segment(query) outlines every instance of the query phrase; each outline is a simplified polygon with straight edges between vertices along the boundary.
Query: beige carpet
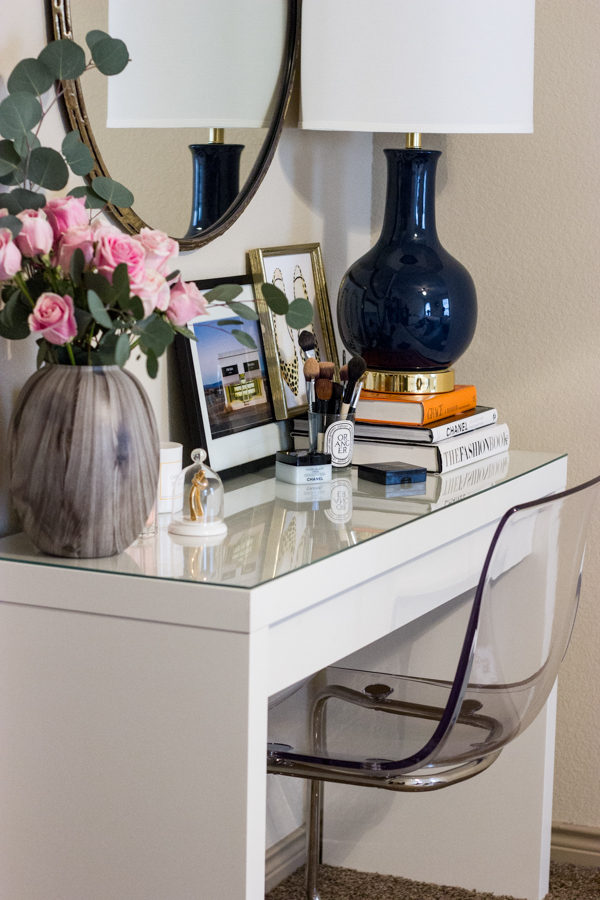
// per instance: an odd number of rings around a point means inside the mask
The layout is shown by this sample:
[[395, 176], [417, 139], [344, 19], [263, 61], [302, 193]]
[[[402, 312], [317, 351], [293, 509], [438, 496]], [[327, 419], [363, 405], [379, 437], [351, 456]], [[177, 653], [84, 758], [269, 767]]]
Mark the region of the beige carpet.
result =
[[[440, 886], [389, 876], [359, 872], [354, 870], [325, 866], [320, 868], [320, 884], [321, 900], [513, 900], [488, 893], [479, 893], [458, 888]], [[551, 863], [550, 888], [547, 900], [600, 900], [600, 869], [563, 864]], [[305, 900], [303, 885], [303, 869], [299, 869], [267, 895], [266, 900]]]

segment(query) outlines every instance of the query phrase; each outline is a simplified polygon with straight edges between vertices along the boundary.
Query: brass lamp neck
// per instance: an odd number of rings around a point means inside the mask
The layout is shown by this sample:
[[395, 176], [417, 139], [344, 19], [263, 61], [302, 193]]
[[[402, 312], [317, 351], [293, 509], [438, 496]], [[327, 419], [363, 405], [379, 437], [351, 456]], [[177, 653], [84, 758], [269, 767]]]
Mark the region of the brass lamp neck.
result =
[[421, 133], [406, 133], [406, 149], [421, 149]]
[[209, 143], [222, 144], [224, 143], [224, 128], [210, 128], [209, 135]]

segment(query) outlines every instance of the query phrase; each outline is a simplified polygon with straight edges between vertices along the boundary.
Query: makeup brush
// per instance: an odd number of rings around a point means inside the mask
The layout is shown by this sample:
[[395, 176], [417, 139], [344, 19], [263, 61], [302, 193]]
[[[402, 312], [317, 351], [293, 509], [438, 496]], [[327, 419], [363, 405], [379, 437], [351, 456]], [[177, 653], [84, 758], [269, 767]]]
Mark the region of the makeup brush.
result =
[[319, 363], [313, 358], [309, 358], [305, 361], [303, 371], [306, 384], [309, 409], [312, 410], [315, 402], [315, 397], [314, 382], [320, 377], [320, 372]]
[[319, 378], [332, 381], [334, 376], [335, 370], [335, 364], [332, 362], [324, 361], [319, 363], [320, 374]]
[[356, 383], [354, 391], [350, 403], [350, 407], [348, 415], [355, 413], [358, 402], [363, 385], [362, 379]]
[[337, 382], [332, 382], [332, 398], [329, 404], [329, 414], [335, 415], [339, 415], [343, 396], [343, 388], [341, 384]]
[[340, 372], [340, 381], [344, 383], [348, 382], [348, 366], [345, 364], [341, 367]]
[[344, 393], [343, 402], [341, 408], [341, 418], [346, 419], [349, 411], [352, 406], [352, 401], [357, 398], [362, 386], [361, 381], [363, 375], [366, 369], [366, 363], [362, 357], [352, 357], [348, 364], [348, 379]]
[[298, 334], [298, 342], [301, 349], [304, 353], [306, 357], [316, 359], [315, 350], [315, 337], [312, 332], [305, 330]]
[[316, 411], [320, 414], [319, 419], [317, 443], [317, 452], [323, 452], [324, 436], [326, 425], [326, 417], [328, 409], [328, 404], [331, 399], [333, 391], [332, 381], [324, 378], [320, 378], [315, 382], [316, 402], [315, 400]]

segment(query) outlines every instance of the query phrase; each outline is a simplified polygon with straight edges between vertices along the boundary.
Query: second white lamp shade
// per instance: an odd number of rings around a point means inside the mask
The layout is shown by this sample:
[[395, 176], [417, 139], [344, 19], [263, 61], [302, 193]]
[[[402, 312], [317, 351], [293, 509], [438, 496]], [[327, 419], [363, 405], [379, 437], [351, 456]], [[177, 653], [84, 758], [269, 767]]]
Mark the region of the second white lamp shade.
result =
[[134, 0], [109, 0], [109, 34], [126, 42], [131, 61], [123, 72], [108, 81], [108, 127], [165, 128], [208, 127], [265, 127], [269, 125], [283, 57], [287, 15], [287, 0]]
[[303, 0], [302, 31], [302, 127], [307, 129], [388, 132], [463, 133], [516, 133], [533, 131], [534, 0]]

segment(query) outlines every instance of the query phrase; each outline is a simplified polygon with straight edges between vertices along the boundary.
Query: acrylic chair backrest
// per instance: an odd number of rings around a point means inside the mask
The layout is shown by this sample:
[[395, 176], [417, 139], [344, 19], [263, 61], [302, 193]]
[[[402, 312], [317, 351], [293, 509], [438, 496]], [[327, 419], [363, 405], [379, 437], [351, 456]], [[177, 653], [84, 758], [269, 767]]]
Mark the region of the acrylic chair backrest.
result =
[[[335, 665], [318, 674], [305, 688], [311, 738], [287, 727], [299, 720], [292, 709], [289, 722], [274, 715], [270, 730], [278, 758], [289, 763], [354, 771], [375, 769], [382, 775], [392, 776], [416, 771], [426, 766], [449, 767], [475, 763], [501, 749], [532, 722], [548, 699], [571, 636], [578, 604], [586, 536], [591, 513], [600, 491], [600, 477], [570, 490], [511, 508], [503, 517], [495, 530], [474, 595], [459, 600], [458, 617], [449, 628], [443, 616], [425, 632], [420, 645], [427, 650], [424, 664], [413, 638], [408, 636], [408, 645], [420, 670], [412, 674], [385, 675], [405, 668], [387, 660], [378, 670], [386, 695], [379, 698], [366, 688], [374, 673]], [[377, 710], [398, 715], [371, 715]], [[463, 610], [469, 620], [460, 626]], [[435, 677], [428, 662], [435, 660]], [[277, 742], [290, 741], [289, 748]]]
[[[562, 493], [514, 507], [503, 516], [491, 542], [476, 592], [456, 674], [444, 714], [429, 742], [418, 754], [423, 764], [460, 763], [498, 750], [529, 726], [544, 706], [553, 687], [573, 629], [579, 598], [586, 537], [590, 516], [600, 488], [600, 477]], [[459, 714], [466, 712], [489, 721], [489, 727], [474, 740], [474, 729], [454, 726]]]

